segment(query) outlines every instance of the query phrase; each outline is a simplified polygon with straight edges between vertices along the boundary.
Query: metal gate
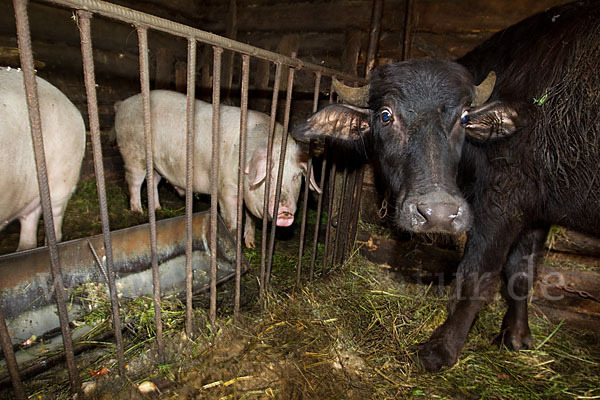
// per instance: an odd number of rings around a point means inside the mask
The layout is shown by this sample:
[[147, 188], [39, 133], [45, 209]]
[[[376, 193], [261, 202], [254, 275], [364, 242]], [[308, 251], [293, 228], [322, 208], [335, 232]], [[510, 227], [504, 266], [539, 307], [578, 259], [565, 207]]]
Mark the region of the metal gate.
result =
[[[213, 49], [212, 114], [212, 134], [214, 139], [218, 133], [221, 79], [221, 54], [225, 49], [242, 55], [241, 90], [240, 161], [245, 160], [246, 121], [248, 106], [249, 65], [253, 59], [267, 60], [275, 66], [275, 78], [272, 90], [271, 121], [268, 147], [272, 148], [281, 77], [288, 70], [283, 121], [284, 129], [281, 148], [283, 154], [289, 125], [295, 72], [301, 69], [314, 75], [313, 112], [317, 110], [322, 76], [336, 77], [347, 82], [363, 84], [363, 79], [225, 38], [181, 24], [97, 0], [47, 0], [52, 3], [75, 10], [80, 33], [84, 75], [95, 171], [101, 215], [106, 271], [111, 301], [116, 352], [120, 374], [126, 374], [113, 256], [111, 233], [109, 224], [94, 69], [91, 30], [92, 16], [98, 15], [135, 26], [138, 36], [139, 52], [140, 86], [143, 100], [147, 182], [148, 188], [153, 186], [153, 168], [151, 136], [149, 63], [148, 58], [148, 30], [155, 30], [187, 39], [187, 160], [185, 236], [186, 312], [186, 333], [192, 337], [192, 182], [191, 171], [194, 124], [194, 103], [196, 84], [196, 43], [209, 44]], [[75, 358], [64, 294], [61, 266], [54, 229], [41, 132], [41, 126], [26, 0], [13, 0], [17, 26], [18, 42], [26, 92], [42, 205], [48, 252], [54, 284], [54, 290], [72, 391], [77, 394], [82, 390]], [[318, 196], [317, 217], [312, 244], [313, 250], [307, 279], [313, 279], [320, 229], [325, 229], [323, 268], [343, 262], [349, 247], [353, 242], [357, 224], [362, 174], [339, 169], [325, 158], [322, 164], [320, 187], [324, 186], [328, 174], [328, 204], [324, 205], [324, 191]], [[269, 191], [276, 190], [275, 208], [279, 201], [282, 180], [284, 157], [282, 153], [276, 188], [270, 188], [267, 174], [263, 218], [260, 278], [260, 294], [263, 295], [269, 283], [274, 251], [276, 224], [268, 232], [267, 213]], [[153, 190], [148, 190], [148, 209], [156, 340], [159, 355], [164, 351], [161, 314], [161, 298], [156, 236], [155, 200]], [[8, 330], [0, 307], [0, 336], [2, 347], [16, 398], [26, 398]], [[238, 190], [235, 290], [235, 315], [239, 312], [242, 248], [242, 219], [243, 201], [241, 184]], [[211, 178], [210, 248], [217, 249], [217, 169], [213, 168]], [[215, 323], [217, 307], [217, 252], [212, 250], [210, 260], [210, 322]], [[305, 242], [308, 190], [308, 183], [304, 190], [297, 272], [297, 284], [301, 282]], [[212, 157], [215, 166], [219, 150], [219, 140], [213, 140]], [[328, 222], [324, 228], [319, 224], [323, 207], [327, 210]], [[268, 154], [267, 173], [271, 172], [272, 154]], [[312, 164], [309, 160], [307, 177], [311, 174]], [[240, 163], [239, 180], [244, 169]]]

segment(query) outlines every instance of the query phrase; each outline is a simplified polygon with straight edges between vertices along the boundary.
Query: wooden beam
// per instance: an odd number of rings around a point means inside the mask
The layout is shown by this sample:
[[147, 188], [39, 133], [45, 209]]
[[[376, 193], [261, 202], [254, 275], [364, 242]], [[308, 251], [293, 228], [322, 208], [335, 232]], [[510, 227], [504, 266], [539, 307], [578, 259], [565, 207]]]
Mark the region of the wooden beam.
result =
[[[222, 63], [223, 67], [222, 83], [222, 87], [226, 89], [226, 91], [230, 91], [232, 86], [234, 61], [234, 53], [227, 51], [223, 53], [223, 59]], [[227, 22], [227, 28], [225, 36], [233, 40], [237, 39], [237, 0], [230, 0], [229, 10]]]
[[345, 44], [341, 59], [341, 63], [343, 71], [349, 73], [354, 74], [358, 74], [358, 61], [361, 48], [362, 31], [355, 29], [346, 32], [346, 37]]
[[166, 47], [162, 47], [158, 49], [155, 62], [156, 60], [155, 84], [154, 89], [172, 89], [172, 83], [174, 59], [173, 50]]
[[[300, 37], [296, 34], [289, 34], [282, 37], [277, 48], [277, 53], [284, 55], [291, 56], [298, 53]], [[281, 91], [285, 91], [287, 88], [287, 82], [289, 73], [288, 68], [282, 68], [280, 88]]]

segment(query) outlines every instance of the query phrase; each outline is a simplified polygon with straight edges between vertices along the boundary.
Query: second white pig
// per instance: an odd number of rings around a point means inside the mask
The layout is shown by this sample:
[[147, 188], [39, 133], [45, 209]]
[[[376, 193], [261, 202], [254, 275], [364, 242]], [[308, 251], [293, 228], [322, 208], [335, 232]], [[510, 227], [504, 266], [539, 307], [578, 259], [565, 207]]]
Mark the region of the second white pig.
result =
[[[216, 167], [219, 171], [218, 188], [218, 202], [221, 214], [228, 229], [234, 233], [236, 226], [239, 159], [240, 107], [220, 105], [220, 154], [218, 166], [212, 166], [212, 104], [195, 100], [195, 124], [193, 192], [210, 193], [210, 182], [211, 170]], [[163, 90], [153, 90], [150, 94], [156, 208], [160, 208], [157, 187], [162, 175], [181, 193], [186, 184], [186, 96], [181, 93]], [[115, 104], [115, 128], [118, 145], [125, 164], [125, 176], [129, 189], [131, 210], [142, 212], [140, 190], [146, 175], [146, 167], [142, 100], [141, 93]], [[247, 145], [244, 192], [244, 201], [246, 208], [246, 221], [244, 231], [245, 245], [253, 248], [255, 244], [255, 230], [253, 222], [247, 211], [259, 218], [263, 218], [263, 211], [267, 156], [267, 143], [269, 131], [270, 116], [256, 111], [248, 110]], [[306, 175], [308, 155], [301, 150], [293, 138], [288, 135], [281, 194], [276, 217], [276, 225], [286, 227], [293, 223], [303, 175]], [[269, 220], [274, 219], [271, 214], [274, 207], [275, 189], [282, 135], [282, 125], [276, 124], [269, 203]], [[311, 173], [310, 188], [320, 191]]]

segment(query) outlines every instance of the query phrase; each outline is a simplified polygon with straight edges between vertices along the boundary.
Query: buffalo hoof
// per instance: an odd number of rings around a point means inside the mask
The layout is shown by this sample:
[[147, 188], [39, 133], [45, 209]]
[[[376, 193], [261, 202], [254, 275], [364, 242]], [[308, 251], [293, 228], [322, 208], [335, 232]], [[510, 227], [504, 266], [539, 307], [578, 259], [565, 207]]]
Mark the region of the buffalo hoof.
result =
[[513, 331], [507, 330], [502, 332], [496, 337], [495, 342], [501, 348], [505, 348], [511, 351], [527, 350], [531, 348], [533, 344], [533, 340], [531, 335], [529, 329], [524, 330], [519, 330]]
[[457, 359], [457, 354], [455, 354], [451, 351], [442, 343], [432, 340], [421, 345], [417, 353], [418, 358], [424, 369], [430, 372], [438, 372], [442, 367], [454, 365]]

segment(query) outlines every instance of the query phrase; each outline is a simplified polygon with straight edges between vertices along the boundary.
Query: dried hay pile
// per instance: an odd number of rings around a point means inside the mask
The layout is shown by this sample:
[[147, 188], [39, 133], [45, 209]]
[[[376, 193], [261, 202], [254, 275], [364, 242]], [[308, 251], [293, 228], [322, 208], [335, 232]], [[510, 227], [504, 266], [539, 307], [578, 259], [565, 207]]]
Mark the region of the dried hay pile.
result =
[[[174, 297], [163, 300], [163, 310], [166, 359], [157, 360], [154, 342], [154, 318], [151, 298], [122, 301], [122, 316], [128, 374], [124, 377], [118, 377], [114, 346], [110, 338], [96, 343], [97, 347], [76, 357], [86, 389], [92, 399], [399, 399], [407, 398], [490, 399], [591, 399], [600, 398], [600, 333], [571, 330], [567, 324], [553, 324], [532, 304], [530, 321], [536, 348], [516, 353], [499, 350], [491, 343], [499, 329], [505, 306], [499, 298], [492, 299], [483, 309], [473, 327], [459, 361], [455, 366], [434, 374], [424, 372], [415, 361], [415, 350], [444, 319], [448, 289], [413, 283], [386, 267], [373, 264], [355, 252], [345, 264], [300, 287], [295, 287], [297, 252], [280, 244], [274, 258], [272, 288], [262, 302], [258, 297], [257, 277], [261, 261], [255, 251], [246, 254], [252, 265], [250, 272], [243, 277], [242, 310], [239, 320], [232, 319], [233, 284], [229, 283], [220, 287], [218, 310], [220, 314], [214, 331], [208, 322], [206, 295], [196, 296], [194, 313], [196, 337], [188, 339], [183, 332], [185, 311], [181, 301]], [[32, 399], [69, 399], [68, 378], [64, 366], [58, 366], [25, 383]], [[99, 327], [95, 333], [106, 331], [110, 320], [110, 305], [102, 289], [91, 285], [77, 295], [94, 311], [80, 324], [93, 323]], [[1, 389], [0, 398], [11, 395], [10, 389]], [[306, 266], [311, 254], [305, 254]]]

